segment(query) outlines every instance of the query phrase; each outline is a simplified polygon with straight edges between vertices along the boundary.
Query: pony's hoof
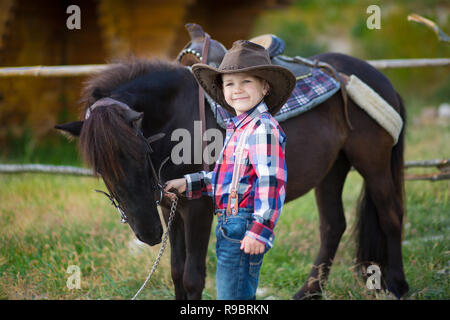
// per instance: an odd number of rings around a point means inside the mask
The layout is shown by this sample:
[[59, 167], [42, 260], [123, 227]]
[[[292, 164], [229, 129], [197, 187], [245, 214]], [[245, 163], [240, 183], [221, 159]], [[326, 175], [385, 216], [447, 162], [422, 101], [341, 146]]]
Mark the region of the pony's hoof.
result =
[[388, 285], [388, 290], [393, 294], [394, 294], [397, 299], [401, 299], [409, 290], [409, 286], [405, 279], [393, 279], [389, 281], [387, 281]]
[[318, 300], [322, 298], [322, 294], [321, 291], [313, 291], [309, 290], [309, 291], [302, 289], [300, 289], [297, 293], [293, 295], [292, 299], [295, 300]]

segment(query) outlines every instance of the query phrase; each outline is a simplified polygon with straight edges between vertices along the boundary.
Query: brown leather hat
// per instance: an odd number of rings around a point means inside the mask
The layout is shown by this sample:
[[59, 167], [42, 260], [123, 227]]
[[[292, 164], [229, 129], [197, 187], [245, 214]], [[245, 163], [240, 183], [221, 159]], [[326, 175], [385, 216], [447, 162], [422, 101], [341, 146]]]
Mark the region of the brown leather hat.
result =
[[292, 72], [283, 67], [272, 65], [267, 50], [263, 47], [255, 43], [245, 40], [239, 40], [234, 42], [232, 47], [225, 55], [218, 69], [212, 67], [208, 65], [199, 63], [192, 66], [192, 71], [198, 82], [210, 97], [232, 114], [236, 114], [233, 108], [226, 103], [223, 93], [221, 75], [244, 72], [263, 79], [267, 81], [270, 86], [269, 93], [265, 96], [264, 100], [271, 114], [275, 115], [287, 100], [290, 96], [295, 85], [296, 79]]

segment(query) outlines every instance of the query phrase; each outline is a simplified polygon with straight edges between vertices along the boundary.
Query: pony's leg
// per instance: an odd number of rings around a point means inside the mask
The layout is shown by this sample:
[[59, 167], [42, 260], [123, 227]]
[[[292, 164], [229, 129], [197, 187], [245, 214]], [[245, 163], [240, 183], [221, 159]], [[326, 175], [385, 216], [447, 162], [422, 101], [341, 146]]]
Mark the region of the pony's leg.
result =
[[[175, 214], [171, 225], [171, 229], [169, 234], [170, 238], [171, 254], [171, 272], [172, 280], [174, 285], [175, 293], [175, 298], [178, 300], [183, 300], [187, 299], [187, 295], [183, 285], [184, 266], [186, 257], [185, 240], [185, 236], [184, 224], [181, 213], [180, 208]], [[164, 207], [162, 207], [163, 215], [166, 221], [166, 225], [171, 210]]]
[[[365, 183], [364, 196], [361, 201], [362, 205], [359, 214], [359, 237], [358, 262], [367, 265], [372, 262], [379, 264], [384, 278], [387, 283], [387, 288], [399, 298], [407, 292], [409, 288], [404, 275], [402, 257], [401, 243], [403, 216], [403, 208], [402, 197], [399, 192], [402, 182], [397, 178], [395, 182], [392, 169], [395, 164], [393, 154], [399, 151], [392, 148], [392, 141], [388, 134], [373, 122], [360, 118], [356, 124], [365, 127], [348, 139], [344, 148], [347, 158], [364, 179]], [[371, 141], [370, 152], [367, 146], [367, 141]], [[399, 172], [395, 174], [401, 176], [404, 172]], [[360, 112], [355, 110], [353, 114]]]
[[344, 154], [340, 153], [336, 161], [331, 169], [315, 190], [316, 202], [319, 210], [320, 224], [320, 248], [312, 270], [305, 284], [293, 297], [294, 299], [315, 298], [320, 297], [321, 293], [321, 287], [325, 282], [327, 278], [342, 235], [346, 228], [346, 224], [342, 200], [342, 192], [345, 180], [350, 168], [350, 165]]
[[[403, 208], [395, 196], [396, 192], [392, 179], [390, 170], [383, 172], [372, 172], [364, 176], [367, 185], [367, 189], [374, 204], [377, 212], [379, 225], [384, 235], [385, 239], [387, 253], [386, 258], [387, 258], [386, 265], [381, 265], [381, 269], [386, 273], [385, 278], [387, 285], [387, 289], [393, 293], [398, 299], [408, 291], [409, 287], [406, 281], [403, 267], [401, 241], [402, 233]], [[374, 261], [383, 264], [384, 261]]]
[[183, 285], [187, 295], [187, 299], [193, 299], [198, 300], [202, 298], [202, 292], [205, 286], [206, 268], [206, 257], [210, 235], [213, 216], [213, 211], [212, 200], [205, 198], [195, 200], [189, 200], [189, 210], [184, 215], [185, 227], [186, 259], [184, 267], [183, 281]]

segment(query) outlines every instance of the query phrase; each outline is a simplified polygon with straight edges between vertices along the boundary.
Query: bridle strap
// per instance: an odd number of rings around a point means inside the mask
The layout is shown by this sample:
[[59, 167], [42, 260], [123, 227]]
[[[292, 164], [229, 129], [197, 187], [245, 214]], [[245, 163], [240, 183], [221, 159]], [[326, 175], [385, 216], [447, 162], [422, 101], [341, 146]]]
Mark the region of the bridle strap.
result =
[[85, 115], [85, 121], [89, 118], [91, 114], [94, 109], [100, 106], [107, 106], [114, 105], [112, 104], [118, 105], [123, 108], [129, 110], [131, 109], [128, 105], [122, 102], [115, 99], [109, 97], [105, 97], [98, 100], [93, 104], [89, 107], [87, 109]]
[[140, 129], [136, 126], [135, 125], [136, 135], [139, 136], [146, 147], [146, 151], [145, 155], [148, 166], [150, 167], [151, 175], [156, 184], [155, 188], [160, 191], [161, 195], [159, 201], [157, 199], [157, 204], [159, 204], [162, 199], [162, 190], [164, 189], [162, 181], [161, 181], [159, 176], [157, 173], [152, 161], [150, 157], [150, 155], [153, 151], [148, 140], [145, 137]]
[[128, 221], [128, 219], [125, 213], [118, 202], [114, 197], [108, 187], [107, 187], [109, 192], [111, 193], [111, 194], [108, 193], [104, 191], [95, 189], [96, 192], [104, 194], [110, 200], [112, 205], [117, 209], [121, 216], [121, 222], [123, 223], [127, 223]]
[[[206, 142], [203, 138], [204, 133], [206, 130], [205, 104], [204, 89], [199, 85], [199, 94], [198, 92], [199, 100], [199, 115], [201, 123], [201, 135], [202, 147], [201, 154], [203, 169], [205, 171], [209, 171], [209, 167], [207, 163], [203, 161], [203, 153], [206, 148]], [[206, 32], [205, 39], [202, 51], [202, 56], [201, 63], [207, 64], [207, 59], [209, 50], [210, 42], [210, 37]]]

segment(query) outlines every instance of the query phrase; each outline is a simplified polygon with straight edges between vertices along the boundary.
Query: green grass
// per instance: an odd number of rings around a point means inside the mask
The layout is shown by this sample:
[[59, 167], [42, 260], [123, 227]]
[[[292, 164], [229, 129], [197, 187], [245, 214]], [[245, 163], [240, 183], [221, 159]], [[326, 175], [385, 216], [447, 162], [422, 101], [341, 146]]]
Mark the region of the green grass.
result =
[[[0, 299], [128, 299], [133, 296], [145, 279], [160, 247], [133, 247], [134, 235], [128, 226], [120, 223], [119, 215], [106, 199], [92, 190], [103, 189], [103, 182], [94, 178], [36, 174], [0, 174]], [[406, 181], [406, 214], [403, 253], [406, 276], [411, 289], [406, 299], [450, 299], [449, 272], [450, 180], [437, 182], [421, 181]], [[289, 299], [304, 284], [319, 248], [318, 216], [313, 191], [303, 197], [285, 205], [276, 230], [277, 237], [274, 248], [266, 255], [261, 271], [260, 286], [265, 292], [257, 298]], [[355, 172], [351, 172], [345, 185], [344, 194], [344, 206], [348, 226], [339, 247], [324, 294], [324, 299], [391, 299], [390, 295], [367, 289], [353, 262], [355, 245], [351, 235], [355, 218], [355, 205], [362, 183], [360, 176]], [[412, 125], [408, 128], [406, 139], [406, 160], [449, 158], [450, 125], [442, 124]], [[174, 299], [174, 293], [170, 273], [169, 252], [166, 251], [154, 276], [139, 298], [144, 299]], [[203, 297], [209, 299], [215, 299], [215, 237], [212, 233], [207, 258], [207, 279]], [[65, 284], [70, 275], [66, 271], [71, 264], [81, 268], [81, 289], [69, 290]], [[413, 109], [410, 119], [418, 114]]]

